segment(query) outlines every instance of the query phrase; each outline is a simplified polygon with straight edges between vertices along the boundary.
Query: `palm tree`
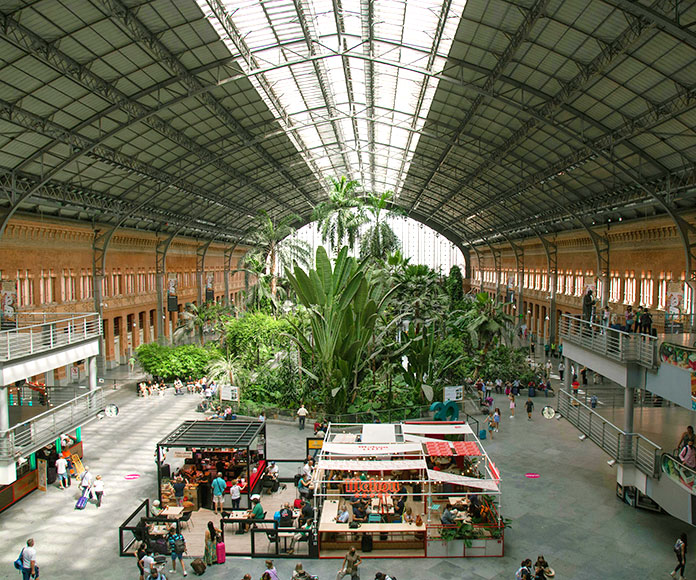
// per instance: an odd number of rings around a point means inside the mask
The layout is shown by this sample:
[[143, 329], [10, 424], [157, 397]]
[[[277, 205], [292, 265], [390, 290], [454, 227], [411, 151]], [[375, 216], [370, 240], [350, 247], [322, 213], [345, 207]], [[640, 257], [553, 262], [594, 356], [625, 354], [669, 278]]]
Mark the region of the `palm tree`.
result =
[[270, 288], [271, 296], [275, 299], [277, 291], [277, 270], [279, 265], [288, 272], [295, 263], [307, 267], [311, 257], [309, 244], [303, 240], [292, 237], [296, 230], [291, 224], [301, 219], [295, 214], [286, 216], [278, 220], [273, 219], [267, 212], [261, 211], [259, 217], [258, 224], [250, 236], [252, 247], [244, 261], [255, 259], [266, 266], [267, 273], [270, 277]]
[[340, 179], [329, 178], [332, 184], [332, 189], [329, 194], [329, 199], [317, 205], [313, 214], [313, 219], [317, 221], [317, 229], [321, 234], [323, 243], [328, 243], [332, 251], [346, 243], [352, 252], [358, 237], [360, 228], [366, 221], [363, 209], [363, 203], [355, 194], [360, 185], [358, 181], [348, 179], [343, 175]]
[[504, 312], [504, 304], [493, 302], [488, 294], [479, 292], [473, 302], [464, 313], [452, 322], [453, 326], [459, 330], [468, 333], [474, 348], [479, 349], [484, 357], [492, 345], [503, 343], [511, 343], [511, 333], [510, 329], [514, 321], [513, 317]]
[[194, 339], [197, 338], [199, 343], [203, 345], [203, 329], [206, 322], [198, 308], [195, 304], [188, 302], [184, 305], [184, 309], [179, 315], [177, 327], [174, 332], [173, 337], [175, 344], [193, 343]]
[[365, 208], [371, 217], [369, 226], [362, 236], [360, 247], [360, 255], [362, 259], [368, 258], [374, 261], [378, 260], [383, 261], [392, 253], [400, 248], [400, 243], [396, 234], [385, 219], [397, 215], [398, 211], [388, 210], [387, 207], [393, 198], [393, 194], [390, 190], [379, 195], [369, 194]]

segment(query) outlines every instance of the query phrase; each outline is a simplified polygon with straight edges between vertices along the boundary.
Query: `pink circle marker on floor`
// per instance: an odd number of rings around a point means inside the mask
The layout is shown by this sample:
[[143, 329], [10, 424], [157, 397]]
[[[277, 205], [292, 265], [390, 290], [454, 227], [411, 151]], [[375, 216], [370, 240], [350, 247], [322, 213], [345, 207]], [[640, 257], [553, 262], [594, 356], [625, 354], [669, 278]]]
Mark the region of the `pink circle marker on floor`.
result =
[[527, 473], [526, 472], [525, 477], [532, 479], [535, 479], [540, 477], [541, 476], [537, 473]]
[[133, 473], [135, 474], [128, 474], [123, 477], [127, 480], [135, 480], [139, 478], [141, 474], [137, 474]]

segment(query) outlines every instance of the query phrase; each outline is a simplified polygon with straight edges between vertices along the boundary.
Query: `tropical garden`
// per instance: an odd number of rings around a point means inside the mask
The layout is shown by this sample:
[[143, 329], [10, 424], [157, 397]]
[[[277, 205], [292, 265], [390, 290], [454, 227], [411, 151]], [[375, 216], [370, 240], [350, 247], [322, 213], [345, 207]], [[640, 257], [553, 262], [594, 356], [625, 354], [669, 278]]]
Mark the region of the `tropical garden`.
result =
[[442, 399], [444, 386], [463, 384], [467, 377], [525, 379], [530, 372], [524, 352], [512, 347], [514, 321], [486, 294], [464, 295], [461, 269], [455, 266], [445, 275], [405, 258], [388, 218], [394, 215], [391, 192], [363, 194], [358, 183], [344, 178], [332, 179], [329, 199], [315, 208], [314, 218], [324, 244], [312, 255], [309, 246], [294, 235], [299, 218], [294, 215], [277, 220], [263, 212], [248, 237], [248, 248], [235, 270], [244, 273], [244, 300], [228, 307], [213, 303], [185, 306], [171, 346], [154, 343], [140, 346], [136, 354], [145, 372], [164, 379], [208, 376], [241, 387], [240, 412], [253, 415], [268, 409], [296, 409], [302, 400], [311, 410], [328, 415], [366, 413], [377, 415], [388, 409], [417, 407]]

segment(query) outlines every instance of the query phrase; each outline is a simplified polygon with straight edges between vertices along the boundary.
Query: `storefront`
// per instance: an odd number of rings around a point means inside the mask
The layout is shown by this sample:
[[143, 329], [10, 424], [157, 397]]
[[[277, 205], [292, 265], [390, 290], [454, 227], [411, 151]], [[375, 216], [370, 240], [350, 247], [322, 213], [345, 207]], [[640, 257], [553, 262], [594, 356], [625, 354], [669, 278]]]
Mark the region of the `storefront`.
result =
[[[187, 483], [184, 494], [184, 511], [196, 511], [202, 508], [210, 508], [212, 499], [210, 489], [212, 480], [221, 472], [229, 488], [236, 479], [241, 479], [243, 499], [256, 492], [266, 465], [266, 423], [259, 421], [233, 421], [211, 420], [207, 421], [187, 421], [183, 423], [157, 444], [156, 452], [158, 473], [159, 498], [163, 507], [176, 505], [171, 481], [177, 475], [181, 475]], [[248, 500], [244, 499], [243, 504], [248, 505]]]
[[48, 486], [56, 483], [56, 474], [55, 463], [60, 454], [71, 461], [70, 475], [77, 478], [83, 471], [81, 461], [83, 454], [83, 445], [81, 439], [81, 429], [78, 428], [74, 434], [65, 434], [54, 443], [43, 448], [16, 462], [16, 480], [8, 485], [0, 486], [0, 512], [9, 507], [36, 489], [46, 491]]
[[331, 424], [318, 458], [313, 484], [320, 557], [342, 557], [351, 545], [370, 557], [449, 557], [502, 556], [504, 523], [500, 515], [500, 474], [483, 449], [472, 429], [466, 423], [435, 422], [429, 423], [377, 424]]

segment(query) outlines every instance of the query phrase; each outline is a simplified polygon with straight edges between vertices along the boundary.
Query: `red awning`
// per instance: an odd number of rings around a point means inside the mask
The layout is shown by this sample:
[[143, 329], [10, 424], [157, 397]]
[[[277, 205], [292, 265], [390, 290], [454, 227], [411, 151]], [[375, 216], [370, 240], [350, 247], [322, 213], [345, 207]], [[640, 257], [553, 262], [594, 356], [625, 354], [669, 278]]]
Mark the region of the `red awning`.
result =
[[476, 441], [458, 441], [451, 443], [453, 444], [456, 455], [461, 456], [481, 456], [482, 454], [481, 450]]
[[449, 442], [445, 441], [435, 442], [427, 441], [426, 446], [427, 452], [429, 456], [452, 456], [453, 454]]

